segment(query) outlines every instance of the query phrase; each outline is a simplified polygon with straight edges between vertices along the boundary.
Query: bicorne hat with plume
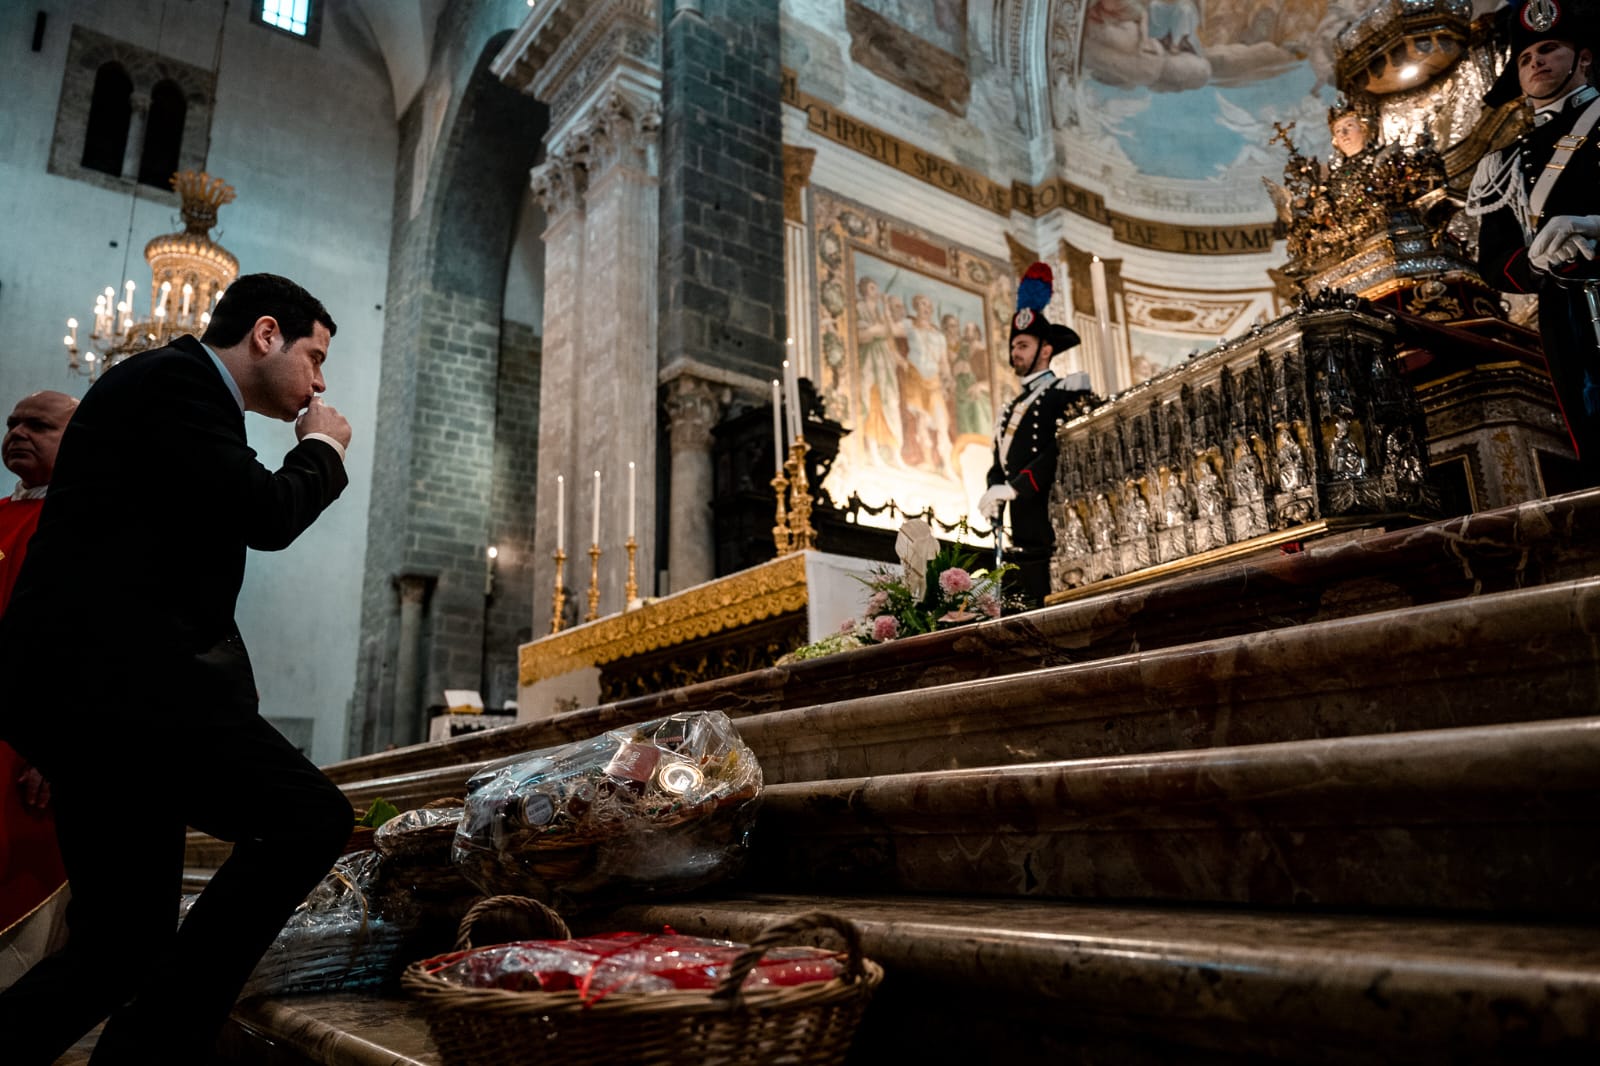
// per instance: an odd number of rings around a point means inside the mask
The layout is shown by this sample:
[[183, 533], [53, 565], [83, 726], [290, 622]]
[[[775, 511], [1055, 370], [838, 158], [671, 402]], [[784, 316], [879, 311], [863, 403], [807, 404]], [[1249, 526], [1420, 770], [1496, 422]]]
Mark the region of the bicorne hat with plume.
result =
[[1035, 262], [1028, 268], [1018, 286], [1017, 309], [1011, 321], [1010, 341], [1023, 334], [1035, 336], [1042, 344], [1048, 344], [1054, 353], [1058, 354], [1079, 344], [1081, 338], [1071, 328], [1051, 323], [1043, 313], [1053, 294], [1053, 276], [1050, 267], [1042, 262]]

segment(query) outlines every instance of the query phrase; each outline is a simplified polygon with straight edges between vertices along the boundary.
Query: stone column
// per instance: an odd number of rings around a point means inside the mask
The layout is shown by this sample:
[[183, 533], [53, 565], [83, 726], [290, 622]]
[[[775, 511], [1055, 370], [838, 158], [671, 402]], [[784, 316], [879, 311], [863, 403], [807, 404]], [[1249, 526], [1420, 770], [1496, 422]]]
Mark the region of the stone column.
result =
[[396, 661], [393, 705], [385, 733], [377, 738], [377, 745], [380, 750], [389, 743], [402, 747], [425, 738], [418, 699], [422, 658], [423, 615], [426, 601], [436, 579], [433, 575], [410, 573], [397, 576], [394, 581], [400, 597], [399, 635]]
[[137, 182], [145, 139], [151, 100], [147, 93], [134, 92], [130, 97], [130, 112], [128, 132], [121, 175], [125, 180]]
[[[652, 98], [615, 85], [597, 101], [575, 144], [587, 160], [588, 185], [585, 196], [584, 279], [580, 307], [585, 365], [579, 375], [582, 414], [576, 425], [578, 454], [602, 474], [600, 614], [624, 610], [628, 524], [628, 463], [635, 463], [637, 559], [641, 596], [654, 593], [656, 427], [650, 415], [656, 408], [657, 306], [654, 266], [657, 262], [659, 193], [656, 176], [656, 135], [660, 122], [659, 104]], [[587, 546], [592, 520], [592, 488], [587, 482], [579, 515]]]
[[[585, 608], [593, 523], [593, 470], [602, 472], [600, 613], [622, 610], [626, 563], [628, 462], [635, 463], [639, 592], [649, 597], [654, 591], [658, 205], [656, 131], [660, 123], [660, 26], [657, 0], [532, 0], [527, 17], [489, 67], [507, 84], [550, 105], [547, 163], [534, 171], [535, 189], [548, 199], [539, 471], [541, 500], [551, 498], [557, 473], [567, 476], [566, 586]], [[543, 507], [538, 519], [534, 635], [549, 633], [553, 571], [555, 509]]]
[[541, 501], [535, 524], [534, 547], [533, 633], [536, 637], [550, 631], [556, 542], [556, 480], [559, 474], [567, 479], [564, 514], [567, 560], [564, 578], [570, 596], [575, 585], [574, 575], [579, 559], [588, 567], [581, 554], [588, 546], [575, 525], [577, 492], [585, 487], [577, 457], [576, 417], [578, 409], [580, 303], [584, 286], [584, 225], [583, 194], [587, 177], [584, 167], [569, 156], [556, 155], [531, 171], [531, 188], [549, 220], [543, 235], [546, 253], [544, 331], [539, 403], [538, 494]]
[[666, 412], [668, 417], [671, 448], [669, 494], [671, 506], [669, 525], [668, 560], [670, 587], [675, 592], [715, 577], [715, 563], [712, 518], [713, 474], [711, 429], [719, 421], [723, 389], [686, 373], [667, 382]]

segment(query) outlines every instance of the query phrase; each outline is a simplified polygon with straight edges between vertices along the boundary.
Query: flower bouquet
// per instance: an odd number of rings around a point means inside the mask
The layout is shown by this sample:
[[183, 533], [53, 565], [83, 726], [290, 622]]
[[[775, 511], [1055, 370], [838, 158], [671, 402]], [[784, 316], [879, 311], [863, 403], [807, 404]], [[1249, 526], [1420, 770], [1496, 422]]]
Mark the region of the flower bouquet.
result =
[[902, 525], [895, 548], [903, 566], [898, 570], [885, 567], [864, 580], [870, 592], [862, 617], [845, 620], [838, 632], [788, 654], [779, 663], [805, 660], [912, 635], [999, 617], [1006, 608], [1023, 606], [1020, 597], [1002, 592], [1004, 576], [1016, 568], [1012, 563], [981, 570], [978, 552], [961, 544], [940, 546], [926, 520], [914, 519]]

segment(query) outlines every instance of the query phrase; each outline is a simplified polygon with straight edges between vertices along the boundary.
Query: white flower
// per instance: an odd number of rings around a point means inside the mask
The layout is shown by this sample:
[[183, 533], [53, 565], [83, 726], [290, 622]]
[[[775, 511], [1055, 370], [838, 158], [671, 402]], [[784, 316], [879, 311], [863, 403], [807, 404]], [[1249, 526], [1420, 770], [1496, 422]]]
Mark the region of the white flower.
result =
[[906, 521], [900, 529], [896, 542], [896, 552], [905, 569], [905, 583], [914, 598], [920, 600], [926, 593], [926, 566], [939, 554], [939, 545], [928, 523], [920, 518]]

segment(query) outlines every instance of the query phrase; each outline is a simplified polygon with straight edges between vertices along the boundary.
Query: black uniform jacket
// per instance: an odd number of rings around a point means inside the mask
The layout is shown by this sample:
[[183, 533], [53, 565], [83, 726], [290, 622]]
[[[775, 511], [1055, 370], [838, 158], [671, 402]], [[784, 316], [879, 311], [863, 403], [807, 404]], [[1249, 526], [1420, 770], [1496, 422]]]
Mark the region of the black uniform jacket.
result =
[[[1487, 283], [1503, 291], [1518, 293], [1538, 292], [1551, 282], [1550, 276], [1534, 270], [1529, 263], [1522, 230], [1509, 206], [1483, 215], [1479, 239], [1479, 269]], [[1600, 213], [1600, 127], [1595, 128], [1574, 153], [1554, 183], [1540, 215], [1545, 220], [1560, 215], [1587, 215]], [[1530, 194], [1552, 156], [1557, 139], [1568, 133], [1587, 105], [1569, 106], [1543, 125], [1532, 128], [1499, 155], [1502, 159], [1519, 152], [1519, 171], [1524, 190]], [[1561, 276], [1600, 277], [1600, 259], [1591, 261], [1581, 258], [1555, 272]]]
[[[987, 479], [989, 485], [1006, 483], [1016, 490], [1017, 496], [1009, 505], [1013, 542], [1019, 548], [1046, 548], [1054, 544], [1053, 530], [1049, 519], [1048, 504], [1057, 462], [1057, 430], [1075, 412], [1078, 402], [1089, 395], [1087, 391], [1068, 388], [1066, 382], [1052, 376], [1051, 380], [1040, 387], [1039, 394], [1023, 414], [1005, 455], [1000, 455], [1000, 446], [997, 441]], [[1003, 429], [1010, 412], [1009, 407], [1002, 412], [999, 428]]]

